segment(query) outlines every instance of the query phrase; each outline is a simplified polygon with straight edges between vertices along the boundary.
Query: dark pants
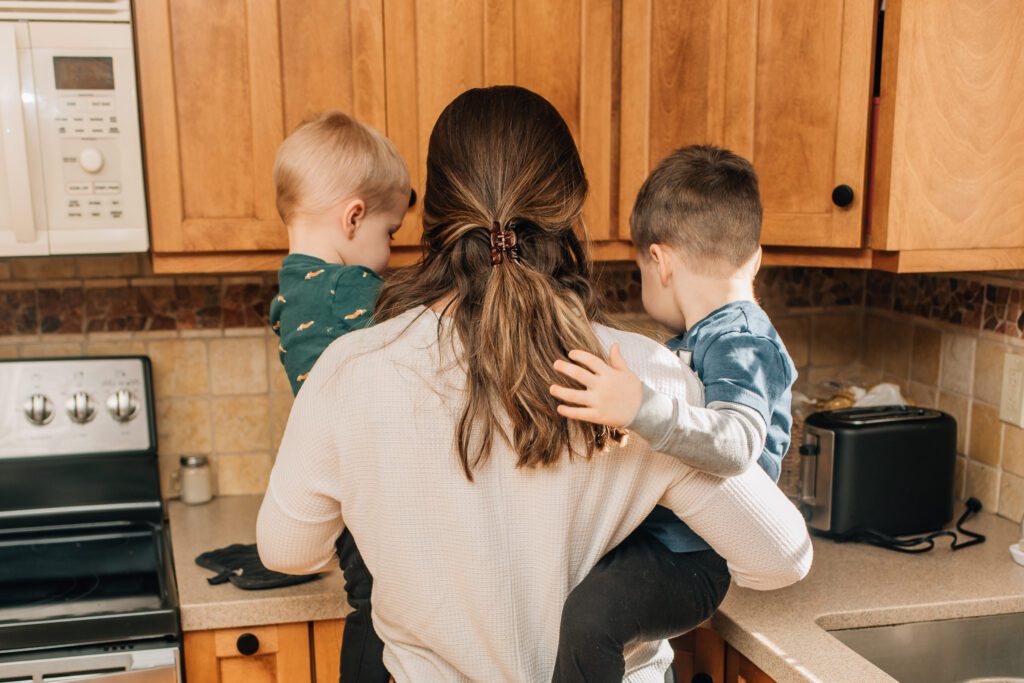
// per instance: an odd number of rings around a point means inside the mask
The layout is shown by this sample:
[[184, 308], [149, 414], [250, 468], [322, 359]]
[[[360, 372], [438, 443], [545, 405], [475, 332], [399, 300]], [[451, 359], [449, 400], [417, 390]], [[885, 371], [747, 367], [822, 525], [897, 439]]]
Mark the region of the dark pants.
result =
[[647, 531], [639, 528], [617, 547], [610, 551], [570, 594], [563, 608], [557, 657], [553, 679], [556, 683], [582, 682], [589, 683], [621, 683], [625, 674], [624, 647], [632, 643], [670, 638], [688, 632], [710, 617], [724, 598], [730, 583], [726, 562], [712, 550], [687, 553], [673, 553]]
[[345, 529], [335, 544], [345, 580], [345, 588], [349, 603], [354, 611], [346, 617], [342, 646], [340, 676], [342, 683], [388, 683], [390, 676], [382, 662], [383, 644], [372, 625], [370, 600], [373, 581], [349, 530]]

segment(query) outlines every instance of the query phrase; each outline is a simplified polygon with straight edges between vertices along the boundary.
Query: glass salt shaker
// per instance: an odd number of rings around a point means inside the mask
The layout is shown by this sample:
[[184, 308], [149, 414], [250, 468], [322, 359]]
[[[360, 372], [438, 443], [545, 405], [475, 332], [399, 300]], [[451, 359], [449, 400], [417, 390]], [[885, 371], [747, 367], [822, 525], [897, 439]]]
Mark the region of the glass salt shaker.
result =
[[183, 503], [195, 505], [209, 502], [213, 497], [213, 486], [211, 469], [209, 465], [208, 458], [204, 455], [190, 455], [180, 457], [180, 468], [175, 474], [176, 487]]

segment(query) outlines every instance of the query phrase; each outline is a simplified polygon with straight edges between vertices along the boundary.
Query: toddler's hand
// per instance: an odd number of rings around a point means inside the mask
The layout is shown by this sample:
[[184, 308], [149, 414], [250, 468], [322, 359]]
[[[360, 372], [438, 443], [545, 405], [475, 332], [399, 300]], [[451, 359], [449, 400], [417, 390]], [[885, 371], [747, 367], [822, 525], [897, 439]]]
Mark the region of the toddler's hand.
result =
[[553, 396], [572, 405], [558, 405], [559, 414], [570, 419], [575, 419], [612, 427], [624, 427], [634, 419], [641, 405], [643, 393], [642, 383], [636, 375], [630, 371], [620, 352], [619, 345], [614, 343], [610, 351], [610, 364], [590, 353], [580, 350], [570, 351], [569, 357], [574, 363], [558, 360], [553, 363], [554, 369], [584, 386], [582, 390], [555, 384], [549, 388]]

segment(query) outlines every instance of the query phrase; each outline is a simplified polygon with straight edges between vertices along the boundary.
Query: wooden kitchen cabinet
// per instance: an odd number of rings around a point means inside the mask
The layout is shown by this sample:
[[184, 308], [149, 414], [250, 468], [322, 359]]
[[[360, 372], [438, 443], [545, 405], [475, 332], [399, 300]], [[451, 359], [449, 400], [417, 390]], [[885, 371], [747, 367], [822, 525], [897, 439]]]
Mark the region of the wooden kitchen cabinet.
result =
[[921, 3], [894, 0], [887, 3], [884, 30], [877, 149], [870, 246], [881, 253], [875, 266], [902, 271], [974, 270], [1024, 268], [1024, 56], [1019, 38], [1024, 32], [1024, 4], [1016, 0], [965, 2], [943, 0]]
[[190, 683], [311, 683], [311, 672], [309, 626], [305, 622], [268, 626], [188, 632], [184, 634], [184, 656], [186, 675]]
[[138, 0], [134, 3], [154, 268], [158, 272], [180, 272], [275, 269], [287, 245], [287, 237], [277, 214], [271, 174], [277, 148], [284, 136], [310, 114], [328, 109], [341, 109], [382, 130], [386, 127], [382, 0], [223, 0], [214, 7], [205, 0]]
[[725, 662], [725, 674], [724, 679], [725, 683], [775, 683], [775, 681], [734, 648], [726, 643]]
[[[765, 245], [857, 248], [862, 247], [876, 4], [868, 0], [808, 3], [803, 0], [632, 0], [623, 3], [620, 171], [620, 231], [627, 235], [629, 213], [640, 185], [653, 167], [672, 150], [692, 143], [714, 143], [751, 159], [759, 174], [764, 214], [762, 241]], [[844, 207], [833, 202], [833, 190], [842, 184], [852, 189], [852, 201]]]
[[344, 628], [344, 620], [320, 621], [189, 632], [184, 633], [184, 661], [188, 683], [337, 683], [339, 678], [341, 641]]
[[[136, 0], [136, 23], [155, 271], [162, 272], [275, 269], [288, 241], [275, 209], [271, 171], [276, 149], [285, 135], [310, 114], [327, 109], [347, 111], [390, 136], [408, 162], [415, 187], [422, 197], [428, 137], [434, 122], [447, 103], [466, 88], [507, 83], [519, 84], [542, 93], [560, 110], [576, 137], [592, 188], [584, 217], [603, 257], [628, 256], [628, 246], [616, 240], [613, 188], [613, 97], [616, 17], [613, 0], [459, 0], [280, 0], [224, 0], [215, 11], [204, 0]], [[396, 237], [395, 265], [408, 262], [417, 255], [419, 211], [413, 211]]]
[[[576, 139], [590, 184], [590, 196], [585, 208], [585, 220], [593, 240], [608, 241], [616, 238], [613, 190], [613, 104], [616, 16], [614, 0], [390, 0], [385, 5], [387, 96], [387, 131], [409, 163], [416, 189], [422, 193], [425, 177], [427, 148], [431, 129], [441, 111], [457, 95], [468, 88], [512, 83], [538, 92], [552, 102], [566, 120]], [[396, 235], [397, 244], [415, 244], [420, 236], [415, 229], [405, 229]]]

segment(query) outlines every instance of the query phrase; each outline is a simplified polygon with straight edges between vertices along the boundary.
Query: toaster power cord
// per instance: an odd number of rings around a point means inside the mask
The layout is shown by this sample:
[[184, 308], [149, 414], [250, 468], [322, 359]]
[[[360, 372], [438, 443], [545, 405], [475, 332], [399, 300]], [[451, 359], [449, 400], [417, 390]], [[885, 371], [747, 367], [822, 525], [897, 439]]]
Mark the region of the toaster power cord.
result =
[[955, 525], [957, 531], [970, 538], [963, 542], [955, 531], [944, 530], [918, 536], [901, 538], [893, 537], [871, 529], [855, 529], [834, 538], [839, 542], [862, 542], [903, 553], [914, 554], [928, 552], [934, 548], [936, 539], [947, 537], [952, 539], [951, 549], [955, 551], [982, 543], [987, 539], [984, 535], [966, 529], [962, 526], [970, 517], [982, 509], [982, 502], [973, 497], [966, 499], [966, 509]]

